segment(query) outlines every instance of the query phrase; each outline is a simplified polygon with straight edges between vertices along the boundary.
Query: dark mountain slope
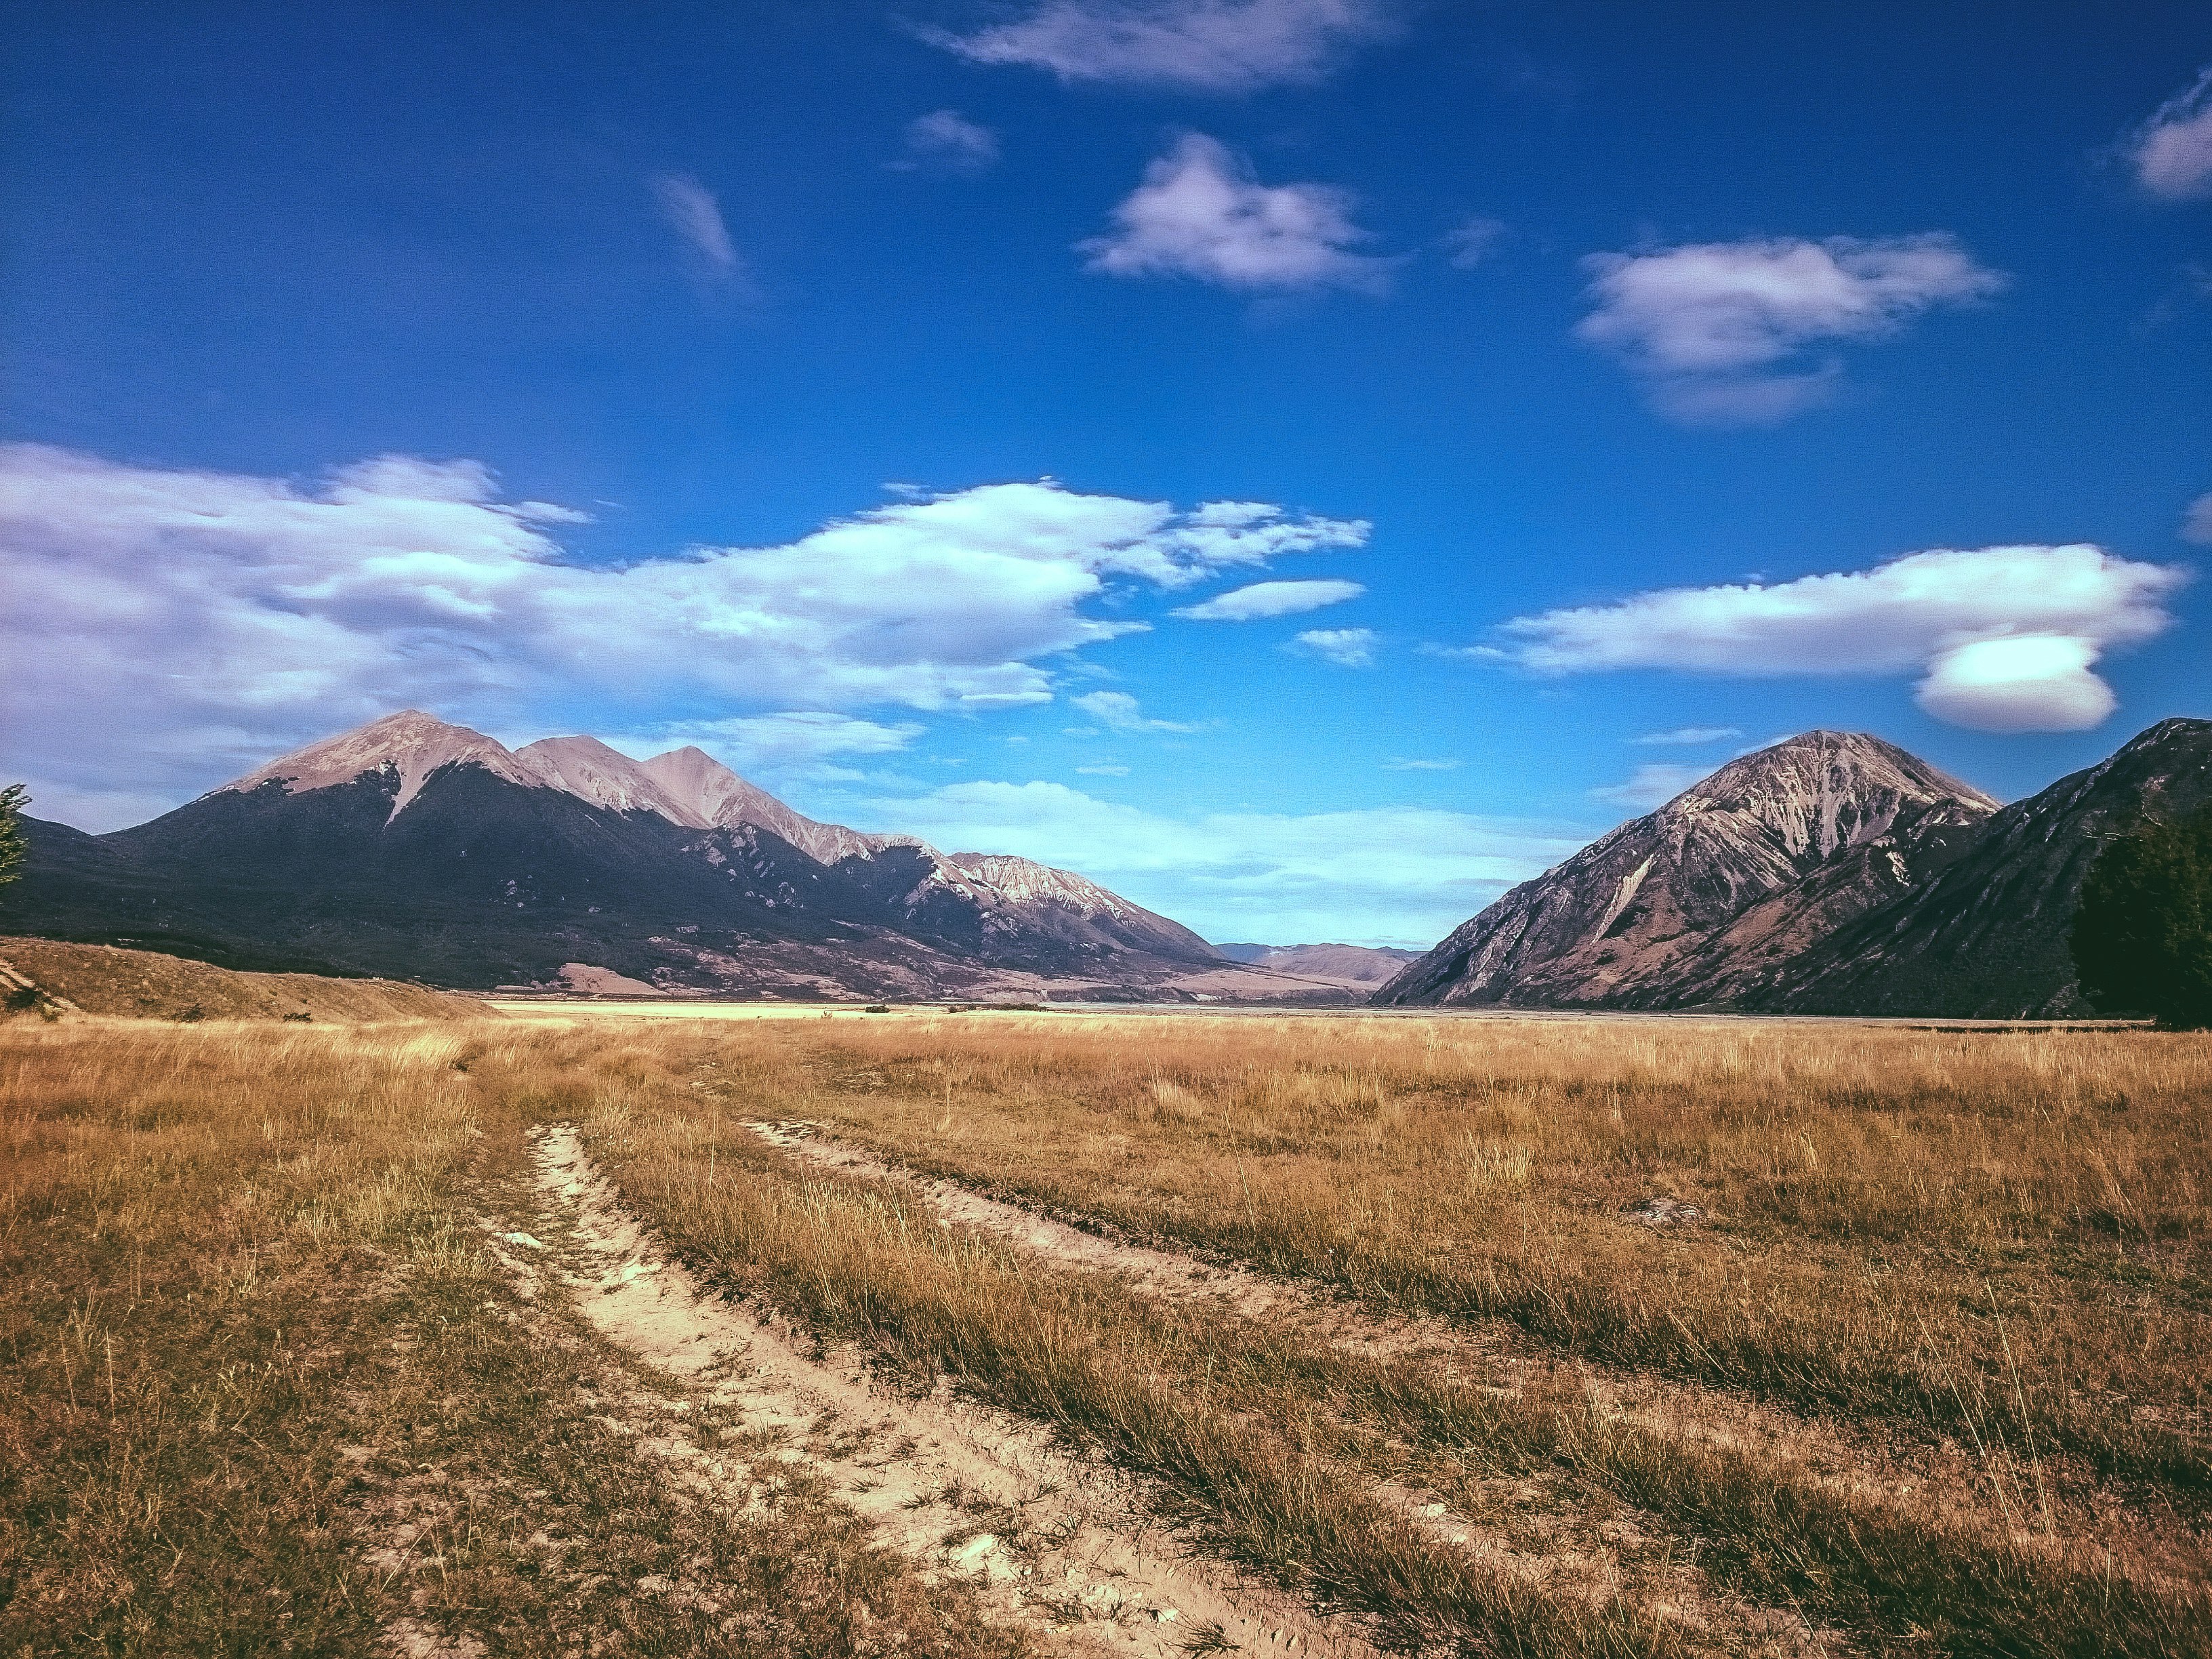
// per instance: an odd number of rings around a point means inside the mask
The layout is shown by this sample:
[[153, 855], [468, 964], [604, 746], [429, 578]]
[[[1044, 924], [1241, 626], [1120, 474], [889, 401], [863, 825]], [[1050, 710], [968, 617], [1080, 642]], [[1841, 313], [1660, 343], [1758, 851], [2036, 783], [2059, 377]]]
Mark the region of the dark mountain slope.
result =
[[1998, 811], [1948, 867], [1885, 908], [1848, 921], [1806, 952], [1749, 1005], [1786, 1012], [1921, 1014], [1991, 1018], [2078, 1016], [2091, 1012], [2075, 987], [2067, 939], [2083, 878], [2104, 842], [2144, 815], [2167, 817], [2212, 804], [2212, 721], [2173, 718], [2146, 730], [2106, 761]]

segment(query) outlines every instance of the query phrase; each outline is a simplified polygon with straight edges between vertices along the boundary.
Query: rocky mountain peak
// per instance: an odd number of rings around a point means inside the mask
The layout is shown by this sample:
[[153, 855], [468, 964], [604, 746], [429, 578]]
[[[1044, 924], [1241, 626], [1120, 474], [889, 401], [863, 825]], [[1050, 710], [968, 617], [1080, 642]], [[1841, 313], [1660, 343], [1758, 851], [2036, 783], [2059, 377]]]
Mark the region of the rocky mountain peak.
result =
[[299, 749], [213, 792], [248, 792], [270, 782], [279, 782], [291, 793], [347, 784], [368, 773], [387, 773], [398, 781], [391, 814], [396, 817], [440, 768], [459, 762], [477, 764], [507, 781], [529, 786], [539, 782], [534, 773], [497, 741], [475, 730], [446, 722], [422, 711], [410, 708]]

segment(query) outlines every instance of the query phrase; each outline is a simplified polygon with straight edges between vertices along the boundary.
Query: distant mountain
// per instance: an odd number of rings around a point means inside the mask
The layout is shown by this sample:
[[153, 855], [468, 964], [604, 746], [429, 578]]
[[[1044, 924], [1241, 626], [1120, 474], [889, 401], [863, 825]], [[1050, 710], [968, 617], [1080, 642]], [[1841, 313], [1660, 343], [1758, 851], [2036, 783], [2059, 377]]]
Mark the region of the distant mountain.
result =
[[1996, 812], [1957, 856], [1886, 906], [1848, 920], [1790, 963], [1758, 999], [1759, 1006], [1786, 1012], [2003, 1017], [2065, 1017], [2091, 1013], [2076, 987], [2067, 938], [2087, 869], [2107, 840], [2147, 816], [2165, 818], [2212, 805], [2212, 720], [2171, 718], [2145, 731], [2106, 760]]
[[1381, 986], [1407, 963], [1419, 959], [1420, 952], [1391, 947], [1367, 947], [1335, 944], [1317, 944], [1280, 946], [1246, 943], [1229, 943], [1214, 947], [1231, 961], [1272, 969], [1279, 972], [1352, 987]]
[[1819, 731], [1791, 738], [1732, 762], [1651, 813], [1622, 825], [1544, 875], [1512, 890], [1383, 986], [1373, 1000], [1395, 1006], [1477, 1004], [1658, 1008], [1759, 1002], [1802, 951], [1854, 919], [1917, 887], [1954, 857], [1996, 808], [1994, 801], [1890, 744], [1864, 734]]
[[33, 819], [26, 878], [7, 896], [4, 921], [14, 931], [72, 939], [148, 945], [231, 966], [380, 974], [459, 987], [632, 982], [668, 990], [811, 995], [1058, 995], [1255, 1000], [1311, 993], [1310, 984], [1228, 962], [1194, 933], [1079, 877], [1011, 857], [940, 853], [913, 836], [873, 836], [809, 820], [694, 748], [637, 763], [587, 736], [546, 739], [513, 751], [483, 734], [410, 710], [298, 750], [151, 823], [99, 837]]

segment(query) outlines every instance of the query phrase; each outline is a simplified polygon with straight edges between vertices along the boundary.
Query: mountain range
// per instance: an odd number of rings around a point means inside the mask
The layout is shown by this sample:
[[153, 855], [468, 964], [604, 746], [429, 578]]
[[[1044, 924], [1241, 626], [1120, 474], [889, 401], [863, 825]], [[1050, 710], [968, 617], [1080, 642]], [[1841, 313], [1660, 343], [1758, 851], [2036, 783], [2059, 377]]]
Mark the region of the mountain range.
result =
[[2212, 805], [2212, 720], [2173, 719], [2153, 726], [2106, 760], [2008, 807], [1870, 735], [1820, 731], [1793, 738], [1732, 762], [1650, 813], [1620, 826], [1542, 876], [1511, 890], [1376, 991], [1378, 1006], [1729, 1010], [1751, 1012], [2007, 1018], [2072, 1017], [2092, 1013], [2075, 984], [2067, 939], [2083, 877], [2105, 842], [2144, 817]]
[[635, 762], [589, 736], [549, 738], [512, 750], [484, 734], [409, 710], [295, 751], [148, 823], [100, 836], [33, 819], [26, 878], [7, 902], [9, 925], [26, 933], [152, 947], [235, 967], [383, 975], [468, 988], [521, 987], [801, 996], [995, 996], [1249, 1001], [1346, 1000], [1337, 982], [1230, 961], [1193, 932], [1074, 874], [1008, 855], [940, 852], [912, 836], [866, 834], [807, 818], [693, 747]]
[[229, 966], [416, 979], [457, 988], [524, 988], [605, 994], [1317, 1004], [2037, 1018], [2085, 1015], [2066, 940], [2087, 868], [2110, 837], [2142, 819], [2212, 805], [2212, 721], [2162, 720], [2102, 763], [2006, 806], [1893, 744], [1864, 733], [1814, 731], [1744, 756], [1498, 899], [1425, 954], [1341, 945], [1220, 945], [1077, 874], [1009, 855], [941, 852], [913, 836], [866, 833], [809, 819], [694, 747], [635, 761], [589, 736], [547, 738], [512, 750], [482, 733], [409, 710], [295, 751], [150, 823], [100, 836], [32, 819], [25, 878], [4, 901], [10, 931], [82, 942], [137, 945]]

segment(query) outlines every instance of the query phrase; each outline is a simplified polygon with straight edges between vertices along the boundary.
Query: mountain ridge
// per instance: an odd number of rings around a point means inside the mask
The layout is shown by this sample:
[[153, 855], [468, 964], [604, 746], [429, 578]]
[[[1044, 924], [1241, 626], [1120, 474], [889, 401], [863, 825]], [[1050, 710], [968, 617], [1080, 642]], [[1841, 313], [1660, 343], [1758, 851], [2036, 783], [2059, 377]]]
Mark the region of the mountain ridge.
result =
[[23, 896], [36, 933], [118, 942], [126, 938], [230, 963], [436, 976], [457, 985], [569, 982], [571, 969], [685, 991], [808, 994], [1085, 994], [1237, 1000], [1325, 995], [1330, 988], [1230, 963], [1191, 931], [1078, 875], [1003, 854], [944, 854], [913, 836], [872, 835], [808, 819], [695, 748], [637, 762], [591, 737], [547, 738], [513, 750], [481, 732], [407, 709], [284, 755], [150, 823], [97, 837], [33, 821], [33, 865]]

